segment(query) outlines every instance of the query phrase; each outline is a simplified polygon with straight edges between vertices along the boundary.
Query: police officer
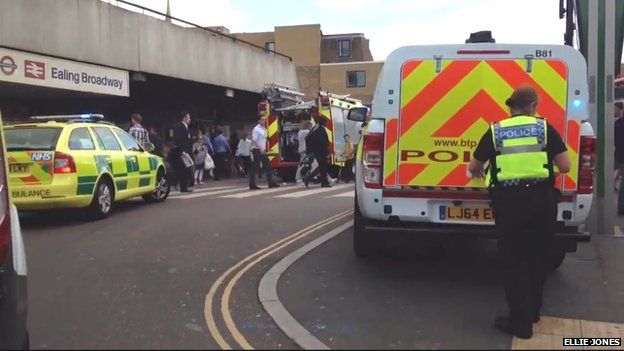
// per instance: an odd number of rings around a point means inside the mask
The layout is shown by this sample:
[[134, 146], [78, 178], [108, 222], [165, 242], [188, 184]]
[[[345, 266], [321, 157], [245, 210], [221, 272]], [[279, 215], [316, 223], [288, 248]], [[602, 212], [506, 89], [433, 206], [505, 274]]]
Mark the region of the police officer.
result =
[[512, 117], [492, 125], [479, 142], [468, 169], [473, 177], [484, 177], [484, 164], [489, 161], [489, 173], [486, 178], [495, 214], [495, 225], [499, 238], [499, 251], [504, 267], [504, 288], [510, 316], [496, 318], [495, 326], [503, 332], [522, 338], [532, 338], [532, 323], [539, 321], [542, 304], [542, 290], [548, 270], [548, 260], [557, 220], [558, 191], [555, 187], [555, 165], [560, 173], [567, 173], [570, 169], [570, 161], [565, 144], [560, 135], [545, 119], [535, 117], [538, 96], [534, 88], [527, 86], [518, 88], [506, 102]]

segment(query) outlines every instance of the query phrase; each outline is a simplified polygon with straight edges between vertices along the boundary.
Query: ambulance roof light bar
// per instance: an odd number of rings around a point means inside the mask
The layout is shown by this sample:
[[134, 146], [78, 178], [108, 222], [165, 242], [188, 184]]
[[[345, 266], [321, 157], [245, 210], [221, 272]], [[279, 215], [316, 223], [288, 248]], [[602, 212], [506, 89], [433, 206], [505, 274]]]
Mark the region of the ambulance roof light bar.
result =
[[93, 121], [95, 122], [104, 120], [104, 114], [93, 114], [89, 113], [89, 114], [62, 115], [56, 115], [34, 116], [30, 117], [31, 120], [44, 121], [74, 121], [78, 120], [87, 121]]

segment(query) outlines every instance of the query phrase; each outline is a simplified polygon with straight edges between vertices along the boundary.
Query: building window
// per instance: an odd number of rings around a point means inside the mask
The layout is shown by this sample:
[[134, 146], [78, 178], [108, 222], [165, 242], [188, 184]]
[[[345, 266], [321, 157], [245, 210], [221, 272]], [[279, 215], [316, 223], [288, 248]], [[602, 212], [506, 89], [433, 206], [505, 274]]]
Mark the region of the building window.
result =
[[275, 47], [275, 42], [266, 42], [265, 45], [266, 50], [272, 55], [274, 55]]
[[339, 56], [342, 57], [350, 57], [351, 55], [351, 41], [349, 40], [341, 40], [338, 42], [339, 50]]
[[347, 73], [347, 87], [365, 87], [366, 85], [366, 72], [364, 71], [350, 71], [348, 72]]

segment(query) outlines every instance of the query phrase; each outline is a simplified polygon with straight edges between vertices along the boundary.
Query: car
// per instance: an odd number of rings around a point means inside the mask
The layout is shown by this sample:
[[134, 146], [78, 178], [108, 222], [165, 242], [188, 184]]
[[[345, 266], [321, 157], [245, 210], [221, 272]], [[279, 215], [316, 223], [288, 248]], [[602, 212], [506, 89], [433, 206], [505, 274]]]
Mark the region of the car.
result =
[[141, 196], [146, 202], [155, 203], [165, 201], [170, 191], [163, 159], [147, 151], [153, 151], [153, 144], [141, 145], [127, 133], [118, 127], [105, 121], [102, 115], [87, 114], [83, 115], [46, 116], [31, 117], [32, 123], [17, 124], [4, 127], [8, 154], [9, 178], [12, 199], [19, 210], [31, 210], [65, 208], [84, 208], [91, 219], [101, 219], [109, 216], [113, 208], [115, 202]]
[[0, 162], [0, 349], [29, 349], [29, 335], [27, 329], [27, 275], [25, 251], [16, 207], [11, 202], [10, 193], [10, 185], [8, 185], [5, 159], [6, 151], [4, 147], [4, 137], [0, 134], [0, 159], [4, 162]]

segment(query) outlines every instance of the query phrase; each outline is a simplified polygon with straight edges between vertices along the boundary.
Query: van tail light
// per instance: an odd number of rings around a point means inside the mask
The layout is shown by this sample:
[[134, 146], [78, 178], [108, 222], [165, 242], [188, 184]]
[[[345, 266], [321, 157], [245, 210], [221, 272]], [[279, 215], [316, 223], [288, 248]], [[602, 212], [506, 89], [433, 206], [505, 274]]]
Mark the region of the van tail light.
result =
[[383, 152], [384, 144], [383, 133], [371, 133], [363, 135], [363, 148], [362, 161], [364, 176], [364, 183], [366, 188], [381, 189], [382, 185]]
[[581, 136], [579, 159], [579, 171], [578, 194], [592, 194], [593, 192], [596, 157], [596, 137], [590, 136]]
[[73, 157], [67, 154], [60, 152], [55, 152], [54, 165], [54, 174], [61, 174], [76, 173], [76, 166]]

